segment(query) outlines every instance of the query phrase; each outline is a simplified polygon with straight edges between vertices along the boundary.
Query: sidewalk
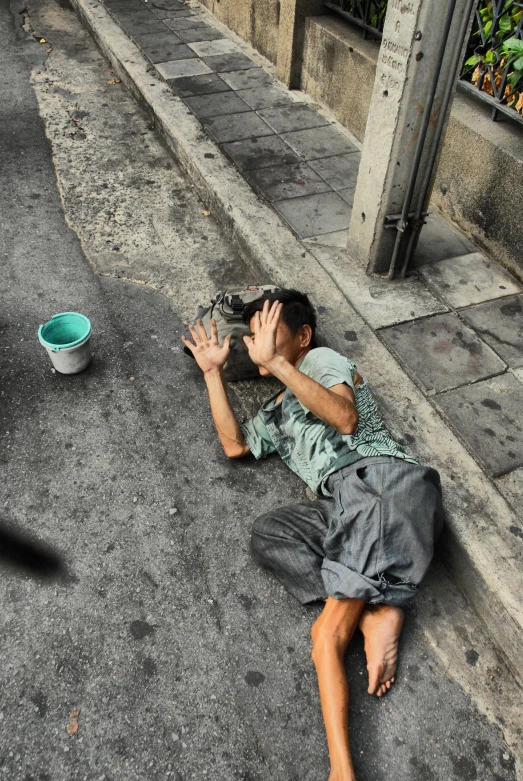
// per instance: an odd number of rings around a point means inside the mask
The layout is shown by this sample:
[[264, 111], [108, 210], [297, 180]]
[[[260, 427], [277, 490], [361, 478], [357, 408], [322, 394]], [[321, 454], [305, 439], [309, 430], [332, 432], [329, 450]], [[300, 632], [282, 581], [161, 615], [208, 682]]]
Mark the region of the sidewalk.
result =
[[344, 250], [360, 156], [357, 143], [320, 108], [284, 88], [262, 64], [262, 59], [199, 5], [178, 0], [107, 0], [105, 7], [96, 0], [73, 0], [73, 5], [124, 82], [155, 119], [159, 131], [250, 265], [260, 268], [278, 284], [305, 287], [319, 306], [321, 331], [328, 344], [356, 360], [370, 381], [388, 426], [415, 456], [439, 469], [443, 477], [448, 517], [448, 564], [518, 675], [523, 680], [523, 611], [521, 606], [523, 537], [520, 497], [523, 490], [523, 442], [519, 412], [523, 406], [523, 297], [521, 284], [435, 214], [422, 233], [412, 277], [401, 282], [368, 277], [351, 263]]

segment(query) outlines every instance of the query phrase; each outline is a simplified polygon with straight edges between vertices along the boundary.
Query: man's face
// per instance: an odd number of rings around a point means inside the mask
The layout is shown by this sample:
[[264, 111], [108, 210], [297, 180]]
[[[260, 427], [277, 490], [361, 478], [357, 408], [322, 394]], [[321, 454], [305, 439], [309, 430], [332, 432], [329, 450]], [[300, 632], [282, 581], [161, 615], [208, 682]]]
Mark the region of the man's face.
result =
[[[293, 336], [287, 325], [281, 319], [277, 329], [276, 340], [276, 347], [277, 353], [289, 361], [292, 365], [296, 365], [298, 359], [302, 356], [303, 352], [302, 336], [299, 332]], [[271, 376], [271, 373], [263, 367], [259, 367], [260, 376]], [[250, 335], [254, 340], [254, 316], [250, 322]]]

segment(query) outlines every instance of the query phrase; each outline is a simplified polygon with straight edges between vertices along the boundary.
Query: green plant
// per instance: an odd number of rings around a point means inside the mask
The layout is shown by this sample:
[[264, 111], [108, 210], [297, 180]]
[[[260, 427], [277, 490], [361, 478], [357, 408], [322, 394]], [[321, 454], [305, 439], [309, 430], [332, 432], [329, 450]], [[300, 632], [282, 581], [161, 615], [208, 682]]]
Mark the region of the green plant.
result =
[[[523, 11], [521, 4], [506, 0], [501, 7], [491, 0], [481, 0], [476, 14], [476, 28], [471, 37], [468, 49], [474, 53], [465, 60], [462, 73], [467, 74], [473, 84], [478, 84], [481, 90], [506, 101], [508, 105], [523, 115], [523, 84], [521, 90], [517, 90], [523, 79], [523, 40], [515, 36], [521, 34], [520, 27]], [[504, 84], [503, 94], [500, 93]]]
[[512, 69], [507, 78], [507, 81], [514, 90], [523, 78], [523, 40], [514, 38], [511, 38], [503, 42], [503, 52], [506, 57], [506, 63], [505, 68]]
[[383, 29], [383, 23], [386, 15], [387, 7], [387, 0], [376, 0], [369, 2], [362, 2], [362, 0], [347, 0], [343, 8], [357, 18], [365, 19], [368, 24], [378, 30]]

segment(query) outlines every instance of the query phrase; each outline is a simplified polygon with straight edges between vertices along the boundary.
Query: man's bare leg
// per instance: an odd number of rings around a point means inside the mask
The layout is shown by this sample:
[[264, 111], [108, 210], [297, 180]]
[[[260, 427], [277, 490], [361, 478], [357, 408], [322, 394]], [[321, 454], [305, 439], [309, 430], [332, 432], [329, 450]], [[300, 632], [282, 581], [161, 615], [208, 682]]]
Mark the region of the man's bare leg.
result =
[[365, 602], [355, 599], [342, 599], [338, 600], [328, 597], [323, 611], [312, 627], [312, 635], [313, 645], [312, 656], [316, 669], [318, 680], [322, 710], [326, 730], [331, 768], [329, 781], [355, 781], [355, 777], [350, 748], [348, 723], [349, 689], [344, 664], [344, 656], [350, 641], [358, 625]]
[[369, 682], [368, 693], [382, 697], [390, 688], [395, 679], [398, 650], [398, 643], [403, 623], [403, 612], [400, 608], [388, 605], [367, 606], [361, 617], [359, 626], [364, 636]]

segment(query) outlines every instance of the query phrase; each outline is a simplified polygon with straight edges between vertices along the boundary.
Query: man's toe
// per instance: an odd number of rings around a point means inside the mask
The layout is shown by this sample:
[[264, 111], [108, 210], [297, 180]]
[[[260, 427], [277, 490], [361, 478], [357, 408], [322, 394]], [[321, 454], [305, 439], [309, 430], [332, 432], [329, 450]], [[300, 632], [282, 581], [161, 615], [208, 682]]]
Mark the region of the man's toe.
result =
[[371, 695], [377, 694], [379, 690], [380, 686], [379, 675], [379, 667], [368, 667], [369, 683], [368, 689], [368, 693]]

